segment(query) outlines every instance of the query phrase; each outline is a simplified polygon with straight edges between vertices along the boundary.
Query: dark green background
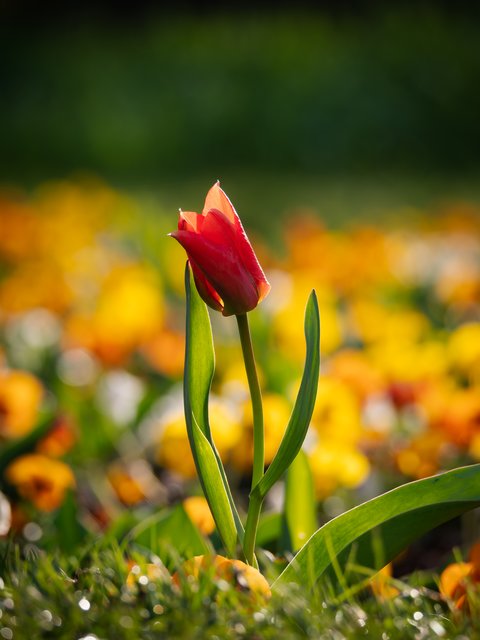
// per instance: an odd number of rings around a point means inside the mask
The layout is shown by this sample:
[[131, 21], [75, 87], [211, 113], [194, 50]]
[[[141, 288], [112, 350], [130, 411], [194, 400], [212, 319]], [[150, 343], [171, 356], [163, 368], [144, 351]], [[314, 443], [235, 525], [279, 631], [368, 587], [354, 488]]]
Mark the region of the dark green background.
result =
[[[348, 198], [362, 208], [364, 194], [373, 209], [400, 191], [408, 202], [421, 203], [433, 194], [469, 197], [477, 193], [480, 162], [480, 30], [477, 16], [456, 4], [369, 5], [361, 11], [352, 3], [341, 11], [332, 11], [333, 2], [318, 10], [310, 6], [231, 10], [208, 4], [197, 12], [188, 5], [182, 13], [158, 13], [152, 3], [139, 3], [139, 10], [111, 3], [94, 12], [94, 2], [69, 14], [65, 4], [57, 13], [47, 5], [36, 16], [40, 3], [28, 3], [23, 7], [6, 2], [1, 23], [0, 181], [32, 186], [44, 179], [62, 178], [76, 171], [89, 171], [125, 188], [161, 189], [163, 194], [177, 193], [180, 186], [202, 198], [206, 184], [219, 177], [234, 196], [244, 194], [248, 208], [259, 197], [273, 206], [322, 205], [318, 194], [330, 193], [328, 208]], [[188, 206], [198, 208], [198, 200]]]

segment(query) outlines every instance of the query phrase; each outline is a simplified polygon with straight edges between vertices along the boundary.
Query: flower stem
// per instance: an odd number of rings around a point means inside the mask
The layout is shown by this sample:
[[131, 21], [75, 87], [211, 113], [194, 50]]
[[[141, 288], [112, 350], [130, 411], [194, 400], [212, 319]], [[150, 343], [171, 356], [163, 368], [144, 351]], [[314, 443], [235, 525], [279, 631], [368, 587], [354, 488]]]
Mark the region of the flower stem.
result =
[[263, 498], [257, 494], [253, 494], [250, 498], [243, 545], [243, 550], [245, 557], [247, 563], [253, 566], [257, 565], [255, 554], [255, 543], [259, 519], [263, 501]]
[[[264, 432], [262, 399], [255, 362], [247, 315], [236, 315], [243, 355], [252, 404], [253, 420], [253, 455], [252, 490], [264, 475]], [[255, 543], [258, 525], [263, 499], [255, 495], [250, 497], [243, 548], [246, 561], [251, 565], [256, 566], [255, 549]]]
[[264, 475], [264, 437], [263, 410], [261, 394], [257, 373], [247, 315], [236, 315], [237, 320], [245, 366], [251, 398], [253, 415], [253, 436], [254, 454], [252, 480], [252, 490]]

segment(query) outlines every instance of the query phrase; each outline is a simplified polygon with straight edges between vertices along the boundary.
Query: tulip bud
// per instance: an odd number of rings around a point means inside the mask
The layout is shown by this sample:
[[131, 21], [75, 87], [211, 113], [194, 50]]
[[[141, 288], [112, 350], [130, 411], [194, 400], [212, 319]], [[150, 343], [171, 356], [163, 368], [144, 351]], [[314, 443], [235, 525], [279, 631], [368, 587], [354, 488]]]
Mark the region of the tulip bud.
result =
[[270, 286], [257, 259], [237, 214], [232, 204], [217, 182], [208, 192], [202, 214], [180, 211], [178, 230], [170, 234], [183, 246], [187, 253], [198, 291], [203, 300], [212, 308], [222, 312], [224, 316], [243, 314], [255, 308], [260, 301], [269, 293]]

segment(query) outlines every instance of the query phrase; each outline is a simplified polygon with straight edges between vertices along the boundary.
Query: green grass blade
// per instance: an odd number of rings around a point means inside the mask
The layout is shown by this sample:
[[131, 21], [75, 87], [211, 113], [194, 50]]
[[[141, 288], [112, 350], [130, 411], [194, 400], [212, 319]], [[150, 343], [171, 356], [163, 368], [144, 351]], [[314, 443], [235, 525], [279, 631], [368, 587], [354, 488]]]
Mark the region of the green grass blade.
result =
[[349, 559], [362, 566], [380, 569], [417, 538], [437, 526], [463, 513], [480, 505], [480, 464], [460, 468], [429, 478], [409, 483], [397, 488], [356, 507], [332, 520], [318, 530], [299, 551], [274, 584], [275, 589], [290, 582], [299, 582], [312, 588], [322, 576], [339, 581], [348, 578], [345, 574]]
[[144, 520], [135, 526], [124, 539], [123, 546], [133, 543], [147, 549], [161, 558], [164, 563], [168, 564], [178, 559], [176, 555], [182, 558], [188, 558], [198, 555], [208, 554], [212, 552], [211, 546], [188, 517], [182, 505], [178, 505], [170, 509], [165, 509]]
[[313, 478], [307, 455], [301, 449], [287, 471], [285, 491], [285, 520], [286, 530], [291, 550], [296, 552], [311, 537], [318, 527], [316, 516], [316, 505]]
[[185, 416], [190, 444], [201, 484], [223, 543], [229, 553], [233, 553], [237, 538], [241, 541], [243, 537], [243, 528], [235, 506], [221, 460], [213, 442], [209, 425], [208, 408], [208, 399], [215, 366], [212, 334], [210, 320], [207, 308], [196, 290], [188, 263], [186, 264], [185, 281], [187, 308], [185, 368], [184, 377], [184, 396]]
[[257, 493], [263, 498], [273, 485], [277, 482], [293, 461], [298, 453], [304, 441], [310, 422], [314, 407], [318, 385], [320, 358], [320, 325], [318, 305], [316, 294], [312, 290], [307, 304], [305, 316], [306, 358], [302, 380], [294, 408], [278, 451], [263, 477], [253, 490], [252, 494]]

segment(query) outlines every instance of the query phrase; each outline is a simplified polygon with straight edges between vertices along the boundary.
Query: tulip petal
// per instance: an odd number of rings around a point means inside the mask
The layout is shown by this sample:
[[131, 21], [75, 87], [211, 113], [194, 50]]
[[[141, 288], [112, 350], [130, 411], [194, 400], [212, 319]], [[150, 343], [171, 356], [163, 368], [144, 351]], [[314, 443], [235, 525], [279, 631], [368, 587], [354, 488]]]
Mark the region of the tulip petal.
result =
[[220, 187], [220, 183], [218, 180], [211, 188], [207, 194], [203, 211], [203, 216], [206, 216], [211, 209], [215, 209], [223, 213], [232, 224], [238, 216], [233, 206], [228, 197]]
[[200, 232], [203, 223], [204, 217], [194, 212], [185, 212], [180, 209], [180, 215], [178, 225], [178, 230], [184, 230], [194, 232]]
[[258, 303], [269, 293], [271, 287], [266, 278], [245, 232], [240, 219], [236, 211], [225, 192], [220, 187], [219, 181], [208, 191], [203, 212], [203, 216], [208, 217], [208, 213], [214, 209], [222, 213], [234, 226], [234, 232], [235, 242], [240, 256], [245, 267], [251, 274], [257, 286], [259, 298]]
[[260, 265], [246, 234], [240, 220], [237, 215], [235, 222], [236, 231], [235, 236], [235, 242], [240, 256], [245, 267], [249, 272], [256, 283], [258, 295], [258, 303], [267, 296], [271, 288], [271, 287]]
[[[217, 224], [204, 225], [202, 235], [180, 230], [171, 234], [185, 249], [190, 259], [203, 273], [223, 301], [224, 305], [223, 315], [231, 315], [237, 313], [244, 313], [254, 308], [258, 302], [258, 294], [256, 285], [251, 275], [245, 268], [236, 250], [234, 243], [226, 241], [225, 234], [231, 234], [230, 224], [222, 214], [218, 214]], [[222, 225], [222, 221], [226, 228], [222, 237], [218, 230]]]

